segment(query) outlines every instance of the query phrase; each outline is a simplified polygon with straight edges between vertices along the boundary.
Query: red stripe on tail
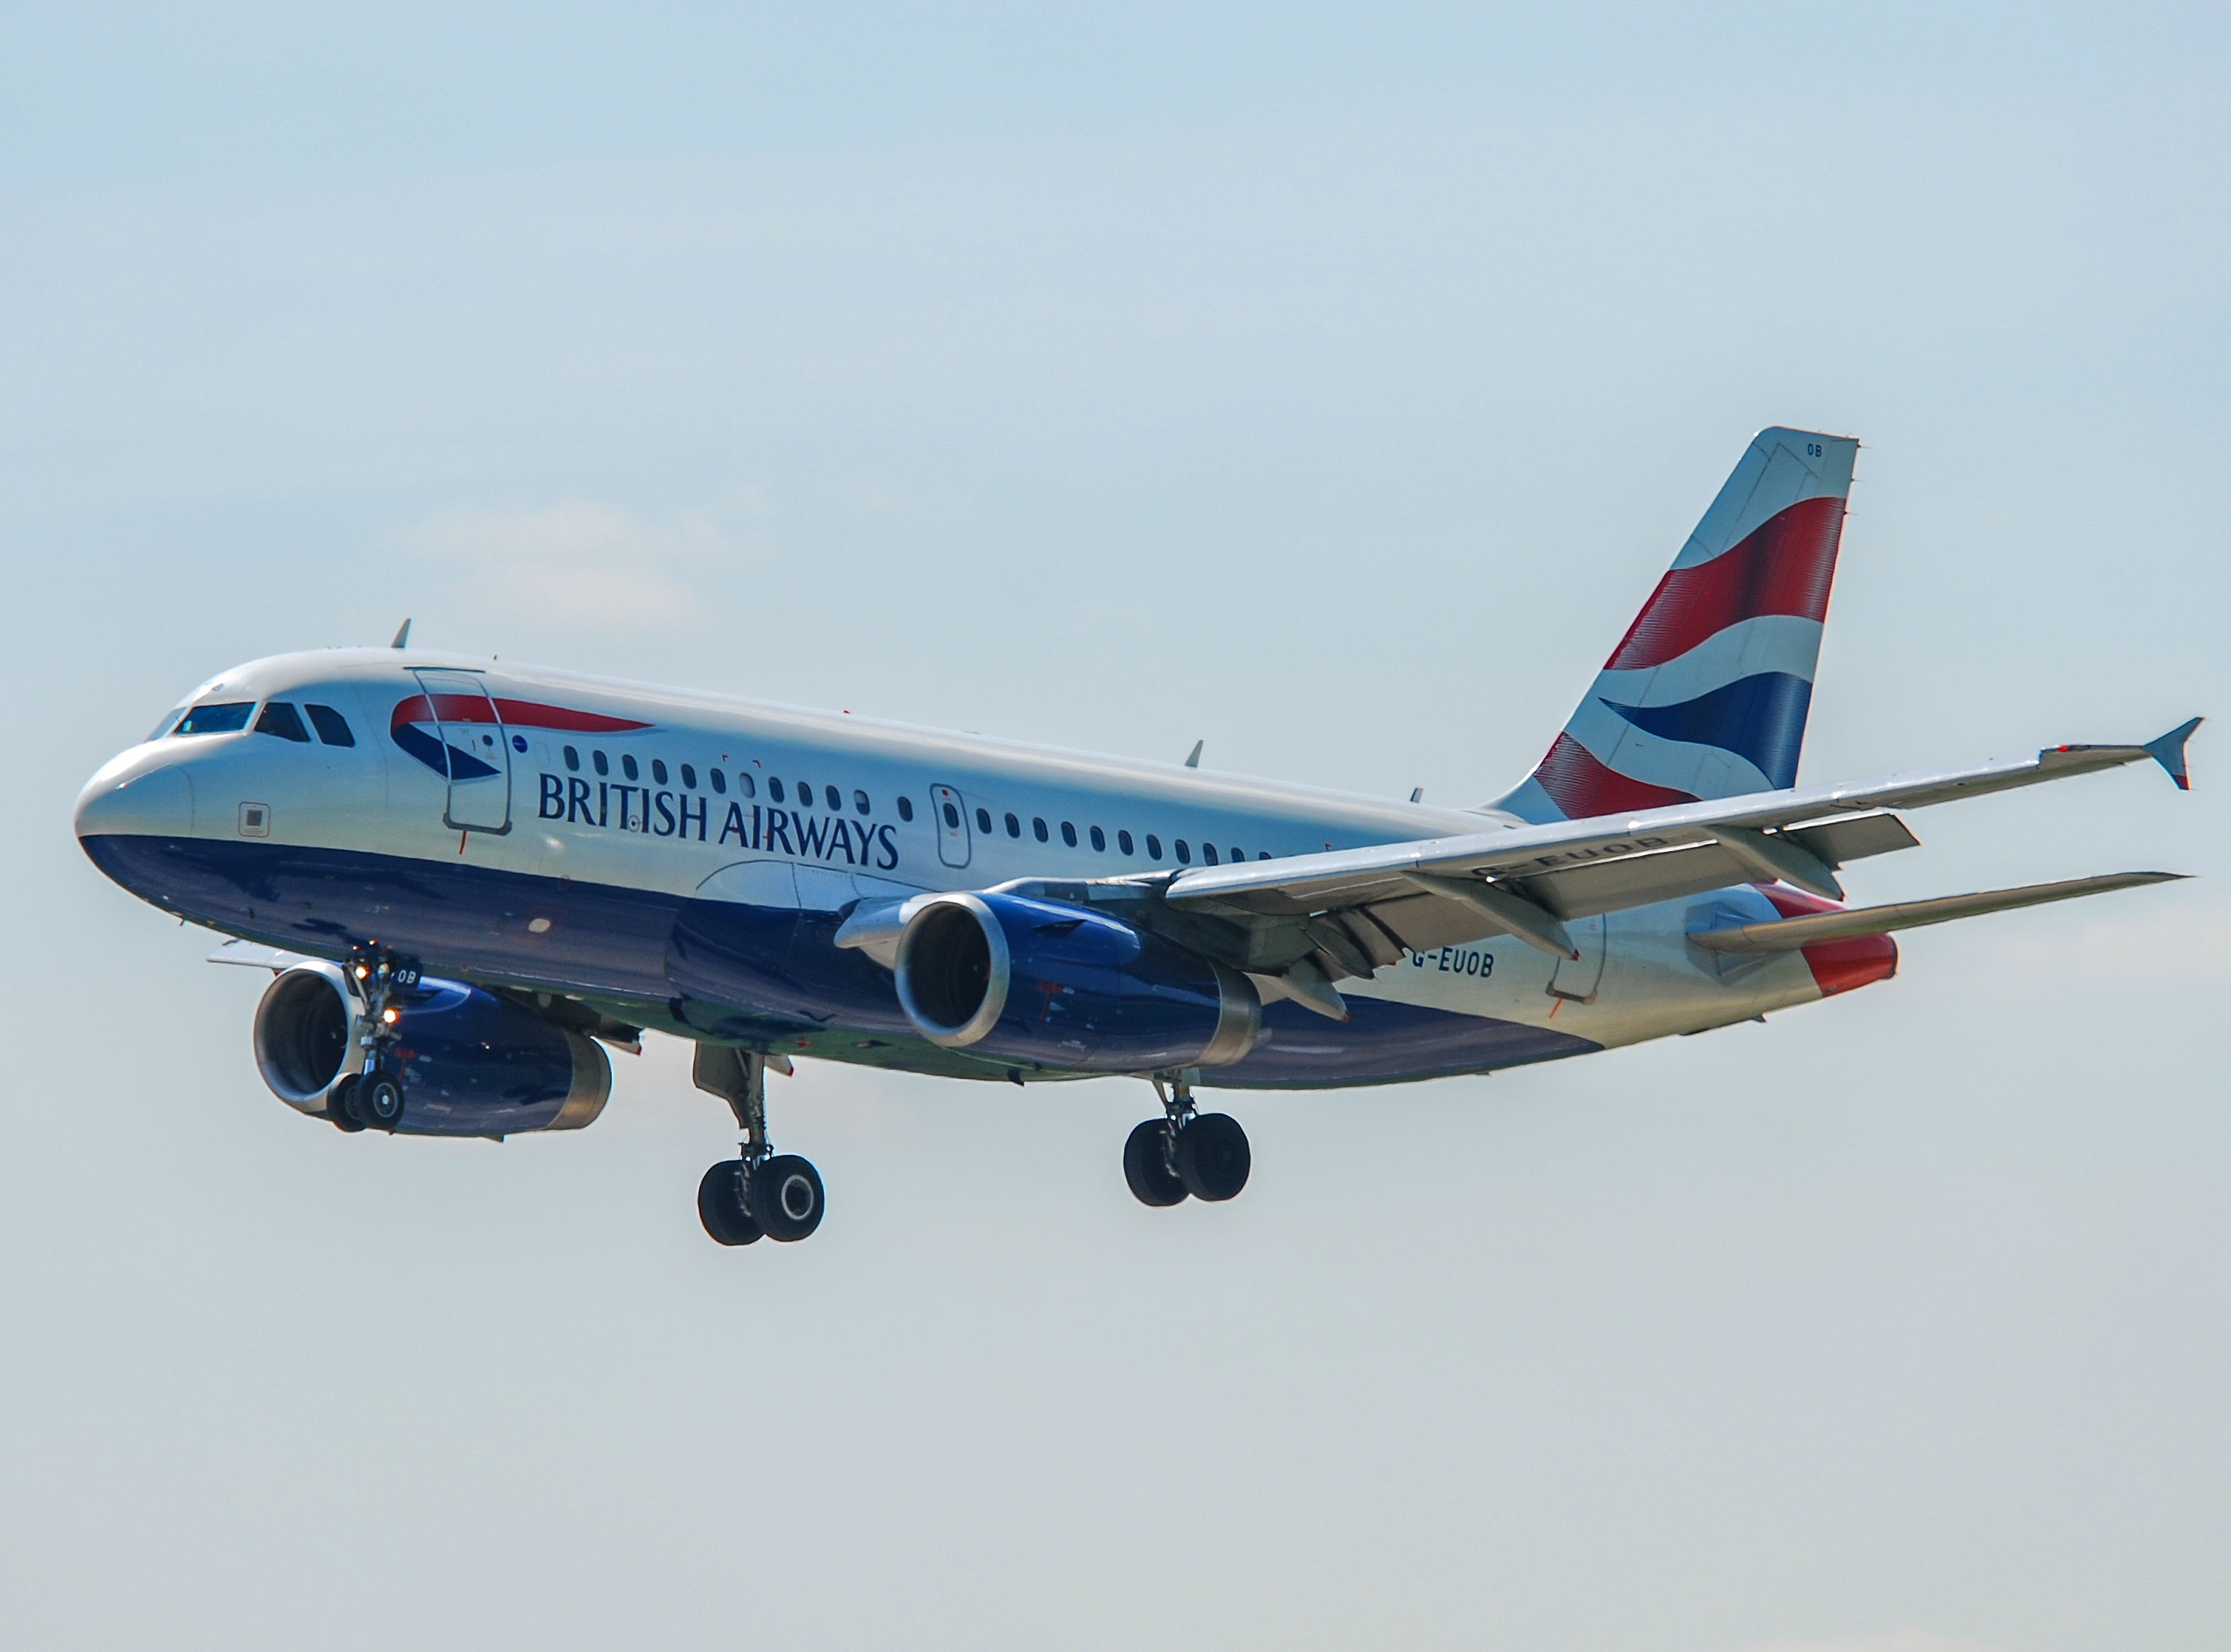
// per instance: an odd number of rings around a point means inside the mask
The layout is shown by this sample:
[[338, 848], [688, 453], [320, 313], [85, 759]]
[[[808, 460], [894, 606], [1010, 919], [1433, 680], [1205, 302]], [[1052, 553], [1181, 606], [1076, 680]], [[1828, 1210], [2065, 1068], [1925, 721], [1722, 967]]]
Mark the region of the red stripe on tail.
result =
[[1783, 615], [1824, 621], [1845, 513], [1841, 498], [1820, 497], [1801, 501], [1777, 513], [1733, 547], [1708, 563], [1668, 571], [1606, 666], [1607, 669], [1640, 669], [1677, 658], [1729, 626], [1762, 615]]
[[1646, 783], [1611, 770], [1568, 735], [1562, 732], [1533, 775], [1567, 818], [1575, 820], [1608, 815], [1630, 813], [1698, 801], [1691, 794]]

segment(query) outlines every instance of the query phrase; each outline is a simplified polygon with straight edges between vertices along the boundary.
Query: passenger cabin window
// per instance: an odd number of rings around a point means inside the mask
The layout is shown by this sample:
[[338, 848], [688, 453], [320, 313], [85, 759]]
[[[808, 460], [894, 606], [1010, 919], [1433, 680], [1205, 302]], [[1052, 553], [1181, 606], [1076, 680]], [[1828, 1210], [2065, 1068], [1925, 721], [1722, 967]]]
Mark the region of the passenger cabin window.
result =
[[601, 776], [608, 776], [610, 772], [609, 763], [605, 753], [599, 749], [592, 751], [592, 764], [596, 772]]
[[[708, 770], [708, 776], [713, 791], [718, 794], [725, 795], [728, 790], [726, 778], [722, 771], [717, 769]], [[685, 778], [689, 771], [685, 769]]]
[[622, 758], [622, 767], [624, 777], [630, 781], [639, 779], [639, 771], [637, 760], [631, 754], [624, 754]]
[[1180, 839], [1174, 842], [1174, 849], [1180, 863], [1190, 864], [1192, 857], [1190, 850], [1186, 840]]
[[1119, 829], [1117, 836], [1117, 842], [1120, 852], [1128, 857], [1134, 854], [1134, 841], [1130, 833], [1126, 829]]
[[1019, 838], [1021, 828], [1018, 816], [1011, 811], [1004, 815], [1004, 823], [1007, 835], [1012, 838]]
[[286, 702], [273, 701], [267, 703], [255, 725], [255, 732], [274, 735], [296, 743], [309, 744], [310, 737], [299, 713], [294, 706]]
[[569, 745], [562, 748], [563, 759], [568, 771], [578, 772], [580, 766], [579, 758], [577, 749]]
[[1144, 840], [1149, 858], [1158, 861], [1162, 857], [1162, 847], [1156, 835], [1148, 834]]
[[857, 813], [864, 817], [871, 813], [871, 804], [868, 794], [863, 791], [856, 789], [853, 794], [854, 804]]
[[914, 810], [911, 799], [902, 794], [897, 800], [896, 805], [902, 822], [911, 822], [914, 817]]
[[980, 831], [988, 835], [992, 829], [992, 823], [988, 810], [980, 807], [975, 810], [977, 827]]
[[651, 765], [651, 769], [654, 784], [665, 787], [669, 781], [669, 775], [666, 766], [662, 759], [653, 758]]
[[747, 798], [756, 796], [756, 782], [753, 777], [748, 773], [740, 771], [737, 778], [738, 788], [740, 794]]
[[1089, 835], [1094, 851], [1105, 852], [1106, 842], [1104, 833], [1099, 826], [1096, 825], [1090, 828]]
[[783, 784], [779, 778], [770, 777], [768, 783], [769, 796], [773, 802], [781, 803], [785, 801], [785, 791]]
[[684, 764], [680, 766], [681, 779], [685, 789], [695, 790], [697, 784], [696, 774], [691, 765]]
[[1049, 831], [1045, 821], [1041, 817], [1033, 817], [1032, 823], [1033, 831], [1037, 841], [1044, 842], [1049, 840]]
[[838, 788], [833, 785], [825, 785], [824, 791], [824, 800], [827, 807], [832, 810], [842, 810], [843, 802]]
[[[1212, 866], [1219, 863], [1218, 851], [1212, 843], [1205, 842], [1202, 847], [1202, 853], [1205, 863]], [[1181, 854], [1184, 844], [1180, 843], [1180, 847]]]
[[1246, 858], [1244, 849], [1235, 846], [1231, 849], [1230, 858], [1235, 863], [1245, 861]]
[[247, 726], [255, 702], [248, 701], [215, 704], [191, 707], [171, 731], [173, 736], [224, 733], [240, 732]]
[[949, 828], [957, 829], [960, 824], [960, 818], [956, 805], [947, 801], [942, 806], [942, 812], [946, 825]]
[[344, 717], [332, 707], [317, 704], [309, 704], [304, 708], [320, 740], [329, 746], [352, 747], [355, 743], [352, 730]]
[[813, 806], [815, 800], [813, 785], [810, 783], [797, 783], [796, 791], [799, 802], [804, 807], [810, 808]]
[[1267, 861], [1273, 858], [1270, 851], [1258, 851], [1257, 856], [1258, 861]]
[[1077, 846], [1077, 835], [1073, 823], [1065, 821], [1061, 823], [1061, 833], [1065, 844], [1073, 848]]

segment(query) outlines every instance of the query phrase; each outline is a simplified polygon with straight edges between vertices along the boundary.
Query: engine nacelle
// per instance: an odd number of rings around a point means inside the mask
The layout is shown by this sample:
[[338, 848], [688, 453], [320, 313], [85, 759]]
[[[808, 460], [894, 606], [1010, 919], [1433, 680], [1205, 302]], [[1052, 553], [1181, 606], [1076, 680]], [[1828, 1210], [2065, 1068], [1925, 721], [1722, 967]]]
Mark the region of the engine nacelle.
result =
[[[611, 1067], [605, 1051], [592, 1040], [469, 984], [424, 978], [417, 987], [395, 995], [395, 1061], [406, 1100], [400, 1132], [479, 1136], [583, 1127], [598, 1118], [610, 1093]], [[255, 1014], [253, 1040], [256, 1064], [267, 1084], [283, 1101], [306, 1113], [326, 1116], [339, 1079], [359, 1069], [365, 1011], [338, 965], [309, 962], [286, 970], [268, 988]]]
[[895, 974], [900, 1003], [915, 1027], [934, 1042], [990, 1058], [1073, 1070], [1141, 1072], [1235, 1063], [1252, 1050], [1262, 1032], [1260, 999], [1247, 978], [1116, 919], [1073, 906], [991, 892], [937, 895], [914, 912], [898, 941]]

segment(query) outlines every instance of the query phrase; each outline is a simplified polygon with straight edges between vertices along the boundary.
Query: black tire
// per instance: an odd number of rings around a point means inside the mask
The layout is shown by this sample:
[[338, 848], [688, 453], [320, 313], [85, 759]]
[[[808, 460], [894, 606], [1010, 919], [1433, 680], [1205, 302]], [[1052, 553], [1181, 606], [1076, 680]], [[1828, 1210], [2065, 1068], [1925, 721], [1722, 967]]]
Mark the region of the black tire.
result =
[[402, 1120], [405, 1107], [404, 1094], [398, 1080], [390, 1074], [378, 1073], [361, 1081], [352, 1094], [357, 1112], [367, 1126], [392, 1133]]
[[1189, 1196], [1186, 1185], [1168, 1167], [1165, 1148], [1168, 1126], [1166, 1120], [1150, 1120], [1137, 1126], [1128, 1138], [1123, 1152], [1123, 1174], [1131, 1191], [1142, 1204], [1159, 1208], [1178, 1204]]
[[736, 1159], [715, 1164], [703, 1176], [698, 1191], [698, 1210], [706, 1232], [719, 1244], [734, 1247], [751, 1244], [762, 1237], [762, 1229], [746, 1210], [742, 1196], [742, 1164]]
[[768, 1237], [780, 1242], [793, 1242], [807, 1237], [818, 1228], [826, 1205], [821, 1179], [812, 1163], [795, 1155], [779, 1155], [769, 1158], [751, 1173], [748, 1200], [752, 1214]]
[[327, 1102], [327, 1115], [333, 1125], [344, 1133], [355, 1133], [364, 1130], [365, 1125], [355, 1104], [354, 1092], [359, 1081], [358, 1075], [352, 1074], [343, 1077], [329, 1092]]
[[1178, 1172], [1187, 1191], [1205, 1201], [1215, 1202], [1231, 1199], [1245, 1188], [1251, 1165], [1251, 1154], [1246, 1135], [1238, 1121], [1228, 1115], [1217, 1113], [1197, 1116], [1180, 1132], [1174, 1154]]

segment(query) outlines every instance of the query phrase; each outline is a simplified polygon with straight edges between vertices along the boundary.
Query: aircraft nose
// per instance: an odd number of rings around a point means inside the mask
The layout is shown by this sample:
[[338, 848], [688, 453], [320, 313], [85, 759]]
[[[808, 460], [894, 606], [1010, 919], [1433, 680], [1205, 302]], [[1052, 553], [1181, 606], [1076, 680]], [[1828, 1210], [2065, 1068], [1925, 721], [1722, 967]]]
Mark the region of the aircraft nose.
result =
[[74, 829], [81, 840], [107, 836], [185, 836], [193, 830], [194, 794], [191, 778], [183, 768], [169, 763], [119, 772], [104, 769], [81, 792], [74, 812]]

